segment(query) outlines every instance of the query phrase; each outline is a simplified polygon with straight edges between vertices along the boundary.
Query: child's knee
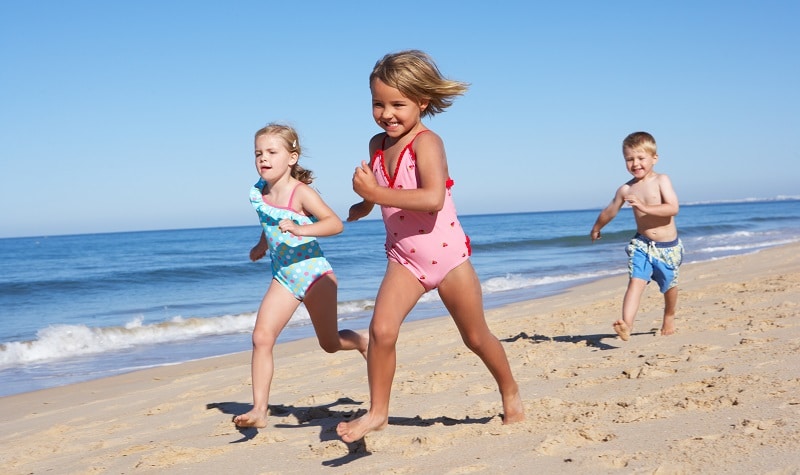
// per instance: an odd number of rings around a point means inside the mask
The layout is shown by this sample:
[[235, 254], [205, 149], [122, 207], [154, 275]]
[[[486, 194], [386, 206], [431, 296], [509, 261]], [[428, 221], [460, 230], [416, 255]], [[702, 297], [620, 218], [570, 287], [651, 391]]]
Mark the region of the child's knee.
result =
[[327, 353], [334, 353], [340, 350], [341, 346], [339, 341], [320, 340], [319, 343], [321, 349]]
[[325, 332], [321, 332], [323, 333], [317, 335], [317, 340], [319, 345], [321, 349], [327, 353], [334, 353], [342, 349], [342, 342], [339, 333], [328, 334]]
[[467, 347], [476, 354], [481, 354], [486, 351], [489, 346], [493, 343], [494, 337], [490, 333], [476, 332], [475, 332], [462, 335], [462, 340]]
[[271, 347], [275, 345], [277, 339], [277, 335], [272, 334], [271, 332], [260, 330], [254, 330], [252, 334], [252, 341], [253, 347], [257, 348], [262, 347]]
[[373, 321], [373, 324], [370, 328], [370, 345], [377, 346], [393, 346], [395, 345], [399, 335], [399, 329], [391, 325], [376, 325]]

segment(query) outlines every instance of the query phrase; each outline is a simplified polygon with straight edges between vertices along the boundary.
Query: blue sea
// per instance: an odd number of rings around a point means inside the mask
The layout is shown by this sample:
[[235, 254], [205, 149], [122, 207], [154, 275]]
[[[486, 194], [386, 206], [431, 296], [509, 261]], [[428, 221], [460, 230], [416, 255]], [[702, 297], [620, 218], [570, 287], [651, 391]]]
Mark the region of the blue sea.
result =
[[[250, 336], [257, 308], [271, 277], [268, 257], [253, 264], [247, 256], [261, 231], [254, 216], [253, 226], [0, 239], [0, 396], [69, 384], [146, 368], [250, 350]], [[481, 279], [486, 308], [550, 295], [589, 281], [626, 272], [625, 244], [635, 231], [631, 209], [625, 208], [604, 230], [603, 239], [592, 244], [588, 234], [599, 210], [566, 211], [460, 216], [463, 226], [472, 239], [474, 265]], [[800, 199], [792, 199], [682, 205], [677, 221], [686, 250], [685, 263], [718, 259], [800, 241]], [[320, 241], [339, 278], [339, 328], [365, 329], [386, 262], [383, 250], [384, 228], [380, 219], [346, 223], [344, 233]], [[283, 342], [314, 336], [308, 316], [302, 305], [281, 336]], [[447, 314], [435, 291], [425, 296], [408, 319], [423, 319]]]

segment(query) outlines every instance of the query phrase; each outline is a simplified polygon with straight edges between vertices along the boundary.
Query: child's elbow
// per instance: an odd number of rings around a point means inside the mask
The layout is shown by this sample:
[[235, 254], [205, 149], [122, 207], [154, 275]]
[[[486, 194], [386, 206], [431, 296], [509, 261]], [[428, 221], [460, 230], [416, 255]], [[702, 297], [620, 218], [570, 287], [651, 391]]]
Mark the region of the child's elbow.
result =
[[440, 193], [433, 193], [428, 196], [427, 211], [434, 212], [439, 212], [444, 208], [446, 191]]
[[429, 204], [427, 211], [437, 213], [441, 211], [443, 209], [444, 205], [444, 199], [433, 201]]

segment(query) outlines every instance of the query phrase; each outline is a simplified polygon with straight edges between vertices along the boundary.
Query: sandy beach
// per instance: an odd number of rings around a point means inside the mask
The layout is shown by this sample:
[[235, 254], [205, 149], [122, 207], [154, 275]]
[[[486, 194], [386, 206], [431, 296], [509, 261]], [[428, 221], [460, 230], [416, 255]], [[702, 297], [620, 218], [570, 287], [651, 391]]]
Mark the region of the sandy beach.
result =
[[79, 384], [0, 398], [0, 471], [5, 474], [174, 473], [558, 473], [799, 473], [800, 463], [800, 243], [748, 255], [682, 266], [677, 335], [658, 336], [663, 300], [654, 285], [647, 289], [630, 342], [620, 341], [610, 326], [618, 317], [627, 277], [621, 275], [581, 286], [562, 294], [489, 310], [486, 318], [507, 352], [524, 399], [527, 421], [507, 426], [502, 425], [500, 396], [486, 368], [461, 342], [450, 317], [406, 323], [401, 332], [389, 427], [348, 445], [336, 438], [335, 425], [368, 407], [366, 364], [355, 352], [326, 355], [312, 339], [284, 344], [277, 348], [269, 427], [237, 431], [230, 419], [251, 406], [249, 352], [147, 370]]

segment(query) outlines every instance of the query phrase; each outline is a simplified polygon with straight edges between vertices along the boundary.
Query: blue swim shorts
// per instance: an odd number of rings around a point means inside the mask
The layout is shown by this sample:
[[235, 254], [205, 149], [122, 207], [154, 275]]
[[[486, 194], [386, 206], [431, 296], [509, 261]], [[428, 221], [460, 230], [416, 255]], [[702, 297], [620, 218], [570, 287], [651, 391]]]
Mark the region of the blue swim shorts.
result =
[[626, 248], [626, 252], [629, 257], [629, 273], [631, 278], [637, 278], [649, 282], [654, 279], [659, 286], [661, 292], [665, 293], [670, 289], [678, 285], [679, 267], [683, 258], [684, 249], [680, 238], [670, 242], [659, 242], [653, 241], [637, 233], [632, 239]]

